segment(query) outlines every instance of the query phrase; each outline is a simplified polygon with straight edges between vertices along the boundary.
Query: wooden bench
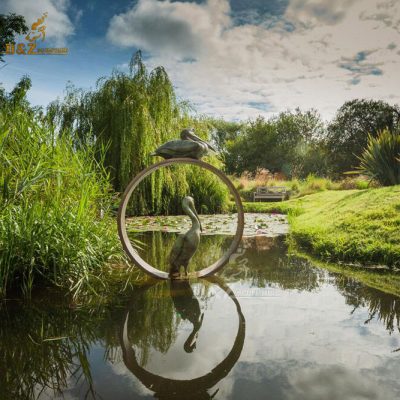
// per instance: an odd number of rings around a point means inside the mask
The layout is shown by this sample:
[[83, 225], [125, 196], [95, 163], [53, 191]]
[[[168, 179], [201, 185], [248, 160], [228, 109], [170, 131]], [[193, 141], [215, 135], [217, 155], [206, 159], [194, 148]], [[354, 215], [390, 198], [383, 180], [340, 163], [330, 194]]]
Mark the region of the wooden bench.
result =
[[279, 186], [274, 187], [270, 186], [272, 187], [257, 187], [255, 192], [253, 192], [253, 200], [254, 202], [258, 200], [280, 200], [282, 201], [290, 196], [290, 191], [288, 191], [286, 187], [277, 187]]

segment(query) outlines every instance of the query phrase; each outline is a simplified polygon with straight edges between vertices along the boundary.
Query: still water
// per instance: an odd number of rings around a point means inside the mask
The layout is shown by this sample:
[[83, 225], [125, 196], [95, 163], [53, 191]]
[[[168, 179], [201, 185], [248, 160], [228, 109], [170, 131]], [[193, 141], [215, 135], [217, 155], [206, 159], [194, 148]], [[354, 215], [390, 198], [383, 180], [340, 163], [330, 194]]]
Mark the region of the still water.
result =
[[[304, 259], [290, 255], [282, 238], [251, 237], [244, 240], [232, 263], [216, 279], [173, 282], [151, 282], [127, 291], [102, 305], [94, 306], [77, 305], [56, 294], [42, 294], [27, 305], [12, 299], [1, 305], [0, 346], [0, 399], [60, 398], [67, 399], [230, 399], [400, 399], [400, 299], [364, 285], [353, 279], [317, 268]], [[154, 232], [136, 236], [142, 243], [141, 255], [160, 269], [166, 269], [166, 257], [175, 235]], [[192, 268], [201, 268], [226, 248], [229, 238], [221, 236], [204, 236]]]

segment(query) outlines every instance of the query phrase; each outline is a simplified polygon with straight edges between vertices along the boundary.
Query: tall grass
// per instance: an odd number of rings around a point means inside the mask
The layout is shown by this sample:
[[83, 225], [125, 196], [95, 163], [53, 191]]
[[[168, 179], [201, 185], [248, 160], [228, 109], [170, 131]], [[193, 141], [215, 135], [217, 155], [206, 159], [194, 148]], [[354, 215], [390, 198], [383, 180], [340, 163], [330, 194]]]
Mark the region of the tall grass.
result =
[[4, 296], [9, 288], [18, 287], [25, 295], [29, 295], [34, 285], [41, 284], [49, 284], [67, 287], [77, 294], [82, 288], [91, 289], [94, 281], [101, 282], [103, 265], [120, 254], [120, 245], [109, 212], [112, 200], [108, 176], [99, 162], [95, 161], [94, 149], [89, 146], [74, 148], [71, 137], [57, 137], [49, 125], [33, 113], [28, 113], [24, 107], [15, 106], [0, 108], [0, 296]]

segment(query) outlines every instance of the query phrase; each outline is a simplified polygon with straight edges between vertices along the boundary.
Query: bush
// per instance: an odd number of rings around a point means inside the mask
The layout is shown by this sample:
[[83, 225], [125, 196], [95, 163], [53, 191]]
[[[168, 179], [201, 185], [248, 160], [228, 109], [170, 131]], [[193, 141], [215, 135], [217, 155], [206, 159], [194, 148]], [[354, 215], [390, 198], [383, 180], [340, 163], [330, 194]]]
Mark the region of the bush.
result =
[[66, 287], [76, 293], [84, 287], [91, 289], [94, 277], [101, 283], [103, 266], [113, 258], [120, 257], [120, 244], [109, 213], [112, 201], [112, 194], [107, 175], [101, 165], [95, 161], [94, 150], [90, 147], [82, 147], [78, 150], [74, 148], [72, 141], [65, 136], [60, 139], [44, 122], [21, 107], [0, 109], [0, 296], [5, 295], [7, 288], [18, 287], [28, 296], [33, 286], [40, 283], [56, 285]]
[[354, 177], [347, 177], [338, 183], [339, 185], [338, 189], [341, 190], [351, 190], [355, 189], [360, 190], [364, 190], [370, 188], [374, 188], [379, 187], [379, 184], [375, 181], [372, 180], [365, 176], [361, 175], [362, 176]]
[[400, 134], [392, 133], [389, 130], [385, 129], [375, 138], [369, 134], [367, 147], [359, 158], [361, 162], [358, 171], [373, 179], [377, 180], [382, 186], [388, 186], [400, 184]]

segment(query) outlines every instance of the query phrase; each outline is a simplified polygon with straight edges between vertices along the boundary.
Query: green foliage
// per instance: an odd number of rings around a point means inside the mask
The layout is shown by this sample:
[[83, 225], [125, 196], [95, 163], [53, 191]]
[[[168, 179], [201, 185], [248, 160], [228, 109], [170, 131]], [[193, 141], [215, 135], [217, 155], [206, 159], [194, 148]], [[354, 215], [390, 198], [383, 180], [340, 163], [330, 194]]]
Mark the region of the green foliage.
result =
[[240, 122], [228, 121], [221, 119], [209, 118], [209, 123], [212, 127], [212, 137], [214, 144], [224, 159], [228, 153], [227, 150], [227, 144], [235, 141], [242, 133], [245, 124]]
[[261, 117], [244, 125], [240, 133], [237, 137], [226, 142], [227, 152], [225, 159], [228, 173], [239, 175], [246, 171], [254, 173], [260, 168], [265, 168], [273, 172], [282, 172], [289, 177], [304, 177], [311, 173], [324, 173], [326, 169], [326, 159], [324, 150], [320, 142], [323, 135], [323, 124], [318, 114], [313, 110], [302, 112], [298, 109], [293, 112], [284, 112], [273, 118], [266, 120]]
[[[85, 93], [70, 87], [63, 103], [53, 103], [49, 108], [48, 113], [61, 129], [73, 131], [79, 140], [77, 144], [84, 143], [95, 143], [96, 149], [105, 149], [104, 164], [109, 172], [114, 189], [119, 192], [123, 191], [131, 179], [140, 171], [155, 161], [150, 155], [157, 147], [168, 140], [177, 139], [180, 131], [183, 127], [194, 126], [198, 135], [207, 140], [208, 123], [204, 121], [190, 118], [185, 104], [177, 103], [173, 87], [164, 68], [158, 67], [148, 74], [139, 51], [131, 61], [129, 74], [115, 71], [111, 77], [99, 79], [96, 91]], [[180, 212], [181, 200], [188, 192], [192, 192], [197, 204], [206, 201], [210, 211], [220, 211], [226, 208], [227, 192], [215, 178], [211, 178], [209, 173], [193, 173], [193, 168], [165, 168], [158, 171], [143, 183], [134, 194], [130, 206], [131, 214], [156, 214]], [[207, 196], [203, 196], [206, 185], [209, 191]], [[217, 160], [210, 160], [215, 164]]]
[[388, 129], [384, 130], [375, 138], [369, 134], [367, 147], [359, 158], [361, 162], [358, 168], [359, 171], [369, 177], [376, 180], [384, 186], [400, 184], [400, 134], [392, 133]]
[[23, 107], [26, 112], [32, 114], [35, 110], [31, 107], [26, 99], [26, 95], [32, 85], [29, 77], [25, 75], [20, 80], [14, 88], [10, 93], [6, 93], [3, 88], [0, 87], [0, 107], [4, 113], [12, 113], [15, 107]]
[[400, 263], [400, 185], [386, 188], [370, 189], [366, 190], [326, 191], [279, 203], [244, 203], [246, 212], [282, 212], [288, 214], [291, 226], [291, 236], [302, 246], [316, 255], [328, 260], [365, 263], [379, 263], [398, 267]]
[[109, 215], [112, 199], [108, 177], [101, 164], [95, 161], [93, 147], [87, 146], [75, 149], [69, 136], [58, 137], [47, 125], [46, 121], [28, 111], [20, 105], [9, 105], [0, 109], [0, 295], [5, 295], [7, 289], [16, 286], [29, 296], [33, 286], [40, 283], [64, 286], [77, 294], [82, 288], [91, 289], [94, 280], [102, 284], [103, 267], [109, 261], [120, 256], [120, 246], [114, 225]]
[[1, 53], [5, 52], [7, 43], [15, 43], [14, 37], [18, 34], [23, 34], [27, 33], [28, 29], [24, 18], [25, 17], [10, 13], [9, 15], [0, 14], [0, 61], [4, 62], [3, 57]]
[[287, 111], [269, 119], [259, 118], [240, 125], [226, 126], [221, 122], [216, 121], [217, 130], [215, 134], [217, 142], [221, 142], [225, 160], [227, 173], [240, 175], [244, 172], [256, 173], [259, 168], [265, 168], [273, 172], [281, 172], [288, 178], [305, 178], [310, 174], [336, 179], [342, 178], [342, 174], [357, 167], [360, 157], [368, 142], [368, 134], [375, 138], [382, 130], [386, 129], [393, 133], [400, 129], [400, 108], [381, 101], [357, 99], [347, 102], [339, 109], [334, 119], [325, 127], [318, 114], [314, 109], [303, 113], [298, 109], [293, 112]]
[[392, 132], [396, 131], [400, 126], [400, 110], [398, 106], [392, 106], [382, 101], [365, 100], [356, 99], [345, 103], [338, 111], [333, 121], [328, 125], [327, 140], [327, 145], [328, 155], [331, 167], [331, 172], [337, 175], [352, 170], [358, 166], [359, 162], [358, 158], [367, 146], [369, 134], [375, 138], [382, 130], [386, 129]]

